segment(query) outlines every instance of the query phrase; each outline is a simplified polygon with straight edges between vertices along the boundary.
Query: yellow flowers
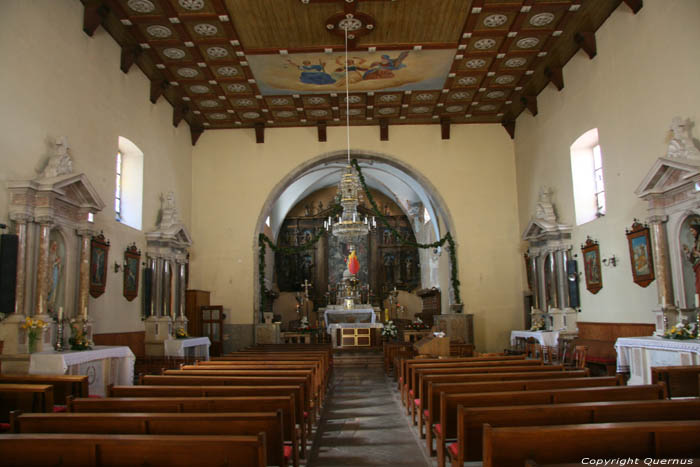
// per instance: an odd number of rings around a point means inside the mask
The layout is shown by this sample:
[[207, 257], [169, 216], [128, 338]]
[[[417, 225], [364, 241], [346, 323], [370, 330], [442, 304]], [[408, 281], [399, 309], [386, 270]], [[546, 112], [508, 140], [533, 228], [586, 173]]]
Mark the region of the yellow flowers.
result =
[[48, 326], [48, 323], [47, 323], [40, 319], [34, 319], [30, 317], [27, 317], [24, 322], [21, 326], [22, 329], [29, 329], [31, 330], [42, 329]]
[[688, 324], [677, 324], [667, 330], [663, 337], [669, 339], [677, 339], [681, 340], [686, 339], [693, 339], [694, 335], [690, 325]]
[[177, 328], [175, 334], [177, 339], [178, 338], [186, 338], [188, 337], [187, 333], [184, 328], [180, 328]]

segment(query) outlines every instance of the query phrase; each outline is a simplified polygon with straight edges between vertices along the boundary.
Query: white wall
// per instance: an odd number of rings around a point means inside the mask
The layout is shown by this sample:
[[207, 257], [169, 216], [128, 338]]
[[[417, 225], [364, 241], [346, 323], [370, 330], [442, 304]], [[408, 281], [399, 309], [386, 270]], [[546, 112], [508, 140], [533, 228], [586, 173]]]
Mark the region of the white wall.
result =
[[[698, 125], [700, 121], [700, 63], [697, 46], [700, 41], [700, 3], [696, 0], [650, 0], [636, 16], [623, 2], [596, 34], [598, 54], [592, 61], [580, 50], [564, 68], [565, 88], [560, 92], [551, 84], [538, 96], [539, 114], [534, 118], [526, 111], [517, 119], [515, 145], [519, 207], [519, 223], [522, 232], [533, 213], [539, 187], [547, 184], [555, 189], [553, 199], [560, 222], [575, 226], [575, 221], [569, 147], [584, 131], [598, 127], [602, 149], [607, 199], [607, 216], [574, 228], [572, 243], [582, 272], [580, 246], [588, 235], [600, 242], [601, 256], [606, 257], [614, 254], [621, 260], [616, 268], [603, 267], [603, 289], [594, 296], [585, 289], [585, 279], [581, 278], [582, 321], [605, 322], [652, 322], [651, 308], [657, 303], [656, 282], [644, 289], [633, 283], [625, 229], [631, 227], [634, 218], [645, 219], [647, 206], [633, 193], [657, 157], [664, 156], [670, 136], [669, 127], [673, 116], [690, 117]], [[693, 137], [699, 138], [697, 127]]]
[[179, 212], [186, 225], [190, 225], [191, 149], [189, 129], [183, 121], [176, 130], [171, 124], [172, 108], [163, 98], [155, 106], [149, 102], [149, 81], [135, 65], [127, 75], [119, 71], [120, 47], [101, 27], [91, 39], [82, 30], [83, 4], [76, 0], [3, 0], [0, 9], [0, 100], [2, 107], [0, 114], [0, 223], [7, 220], [8, 199], [6, 181], [33, 179], [45, 163], [49, 153], [49, 141], [60, 135], [66, 136], [72, 148], [74, 172], [86, 174], [107, 206], [95, 218], [95, 229], [103, 231], [111, 243], [106, 293], [97, 299], [90, 298], [90, 313], [96, 320], [96, 333], [143, 330], [140, 314], [142, 291], [136, 300], [129, 302], [122, 296], [122, 272], [114, 274], [114, 260], [123, 261], [124, 248], [133, 242], [145, 253], [145, 233], [116, 222], [114, 211], [115, 159], [119, 135], [127, 137], [144, 152], [144, 187], [143, 230], [155, 229], [160, 193], [172, 190], [176, 193]]

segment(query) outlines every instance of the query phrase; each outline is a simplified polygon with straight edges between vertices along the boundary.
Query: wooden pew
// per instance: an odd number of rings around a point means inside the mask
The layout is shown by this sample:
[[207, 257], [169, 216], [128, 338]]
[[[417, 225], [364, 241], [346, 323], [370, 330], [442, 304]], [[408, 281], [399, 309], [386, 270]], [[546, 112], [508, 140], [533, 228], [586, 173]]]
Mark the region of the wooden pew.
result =
[[470, 407], [510, 406], [523, 405], [552, 404], [583, 402], [637, 400], [655, 400], [664, 399], [668, 396], [663, 382], [655, 385], [623, 386], [536, 390], [462, 394], [455, 394], [441, 393], [440, 402], [439, 417], [433, 429], [438, 457], [438, 467], [445, 467], [445, 448], [447, 439], [455, 439], [457, 435], [457, 416], [459, 406]]
[[[265, 433], [267, 462], [271, 465], [286, 466], [288, 461], [285, 455], [283, 417], [281, 410], [275, 412], [243, 413], [75, 413], [43, 414], [19, 414], [14, 411], [11, 423], [13, 433], [65, 433], [110, 434], [175, 435], [256, 435], [261, 432]], [[290, 445], [288, 455], [291, 460], [292, 450]]]
[[0, 457], [5, 465], [127, 466], [164, 465], [171, 467], [189, 467], [195, 465], [243, 465], [253, 467], [265, 467], [267, 463], [265, 449], [265, 437], [263, 433], [253, 436], [226, 436], [222, 435], [200, 436], [165, 435], [107, 435], [85, 434], [45, 434], [8, 434], [0, 435]]
[[496, 365], [494, 366], [487, 366], [447, 368], [435, 368], [415, 369], [413, 377], [414, 383], [414, 387], [408, 390], [407, 397], [408, 408], [415, 425], [415, 418], [416, 412], [421, 408], [416, 406], [420, 401], [420, 377], [430, 375], [475, 374], [498, 373], [511, 373], [515, 372], [522, 373], [551, 373], [555, 371], [564, 372], [564, 367], [560, 365], [556, 366], [548, 365], [528, 365], [508, 366]]
[[188, 365], [181, 366], [180, 369], [192, 369], [197, 367], [206, 368], [219, 368], [226, 369], [229, 367], [236, 367], [240, 366], [247, 367], [251, 367], [256, 366], [265, 368], [269, 366], [287, 366], [293, 370], [296, 365], [302, 368], [312, 367], [317, 376], [317, 380], [324, 394], [327, 382], [328, 375], [322, 364], [321, 360], [316, 359], [304, 360], [306, 359], [283, 360], [251, 360], [244, 357], [239, 357], [239, 359], [234, 359], [223, 361], [197, 361], [194, 366]]
[[12, 410], [20, 410], [28, 412], [52, 412], [54, 404], [53, 386], [49, 385], [33, 384], [0, 384], [0, 422], [5, 422], [9, 421], [9, 415]]
[[54, 403], [64, 405], [66, 404], [66, 397], [70, 395], [77, 397], [88, 397], [88, 375], [38, 375], [0, 374], [0, 384], [49, 384], [54, 387], [53, 391]]
[[458, 379], [448, 382], [441, 382], [447, 378], [427, 376], [428, 386], [426, 400], [427, 407], [420, 416], [419, 432], [425, 425], [426, 444], [431, 456], [434, 455], [432, 443], [432, 428], [438, 417], [441, 393], [455, 393], [460, 394], [486, 392], [499, 392], [574, 388], [624, 386], [622, 374], [615, 377], [585, 377], [571, 378], [567, 371], [560, 374], [563, 378], [549, 379], [542, 379], [533, 374], [530, 379], [526, 379], [510, 381], [503, 381], [496, 384], [492, 382], [462, 382]]
[[301, 450], [300, 441], [296, 430], [295, 407], [295, 401], [292, 395], [286, 396], [230, 397], [152, 397], [128, 398], [103, 398], [99, 399], [89, 398], [69, 398], [68, 404], [69, 412], [91, 413], [100, 412], [176, 412], [180, 413], [203, 412], [265, 412], [281, 410], [283, 415], [285, 437], [285, 441], [291, 442], [293, 447], [295, 466], [297, 466]]
[[696, 397], [700, 396], [700, 365], [695, 365], [691, 366], [675, 366], [651, 367], [652, 383], [663, 382], [668, 386], [669, 397]]
[[697, 458], [700, 454], [700, 446], [697, 442], [700, 437], [700, 421], [657, 421], [545, 426], [527, 427], [492, 427], [488, 424], [484, 425], [483, 446], [484, 467], [500, 467], [523, 466], [527, 458], [542, 463], [565, 462], [580, 462], [584, 459], [639, 458], [659, 458], [688, 459]]
[[[404, 389], [406, 402], [410, 404], [414, 399], [420, 397], [420, 387], [418, 386], [420, 375], [427, 372], [432, 373], [445, 373], [458, 372], [453, 370], [480, 368], [507, 368], [506, 372], [515, 367], [526, 367], [522, 371], [529, 371], [531, 367], [545, 367], [542, 360], [529, 359], [531, 360], [501, 361], [471, 362], [452, 362], [414, 363], [406, 365], [406, 382]], [[563, 371], [563, 366], [548, 366], [549, 371], [559, 370]]]
[[[303, 394], [303, 384], [275, 386], [196, 386], [143, 385], [129, 386], [107, 386], [107, 396], [124, 398], [133, 397], [227, 397], [250, 396], [273, 396], [293, 394], [295, 398], [295, 419], [299, 422], [304, 419]], [[302, 422], [299, 437], [301, 441], [301, 457], [305, 459], [306, 440], [311, 435], [307, 431], [305, 426]]]
[[479, 362], [502, 361], [517, 361], [526, 359], [524, 355], [519, 355], [515, 356], [497, 356], [475, 357], [461, 357], [439, 358], [422, 358], [402, 359], [397, 366], [399, 370], [398, 377], [399, 390], [401, 390], [402, 385], [405, 383], [407, 370], [406, 371], [407, 366], [413, 363], [423, 364], [434, 363], [459, 362]]
[[504, 407], [468, 407], [460, 406], [458, 410], [458, 419], [457, 442], [449, 444], [446, 452], [451, 459], [452, 467], [461, 466], [467, 461], [482, 461], [483, 426], [486, 422], [493, 427], [502, 426], [537, 426], [571, 424], [672, 420], [700, 420], [700, 399], [688, 400], [658, 400], [574, 403], [567, 404], [514, 406]]
[[144, 375], [140, 381], [140, 385], [174, 385], [176, 386], [185, 385], [189, 386], [194, 385], [209, 385], [236, 386], [240, 385], [249, 386], [262, 386], [266, 385], [273, 386], [281, 386], [302, 384], [304, 386], [303, 395], [304, 418], [297, 422], [305, 426], [304, 431], [311, 432], [313, 419], [311, 418], [313, 400], [312, 396], [308, 395], [311, 390], [310, 377], [282, 376], [217, 376], [195, 375]]

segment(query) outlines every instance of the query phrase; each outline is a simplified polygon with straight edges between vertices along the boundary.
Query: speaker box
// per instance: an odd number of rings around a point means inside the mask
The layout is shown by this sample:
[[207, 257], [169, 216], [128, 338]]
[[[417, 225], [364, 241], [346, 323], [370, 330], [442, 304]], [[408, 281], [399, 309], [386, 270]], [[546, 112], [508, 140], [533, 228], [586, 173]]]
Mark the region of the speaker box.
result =
[[7, 313], [13, 313], [15, 305], [15, 295], [17, 266], [18, 236], [13, 234], [2, 234], [0, 237], [0, 312]]

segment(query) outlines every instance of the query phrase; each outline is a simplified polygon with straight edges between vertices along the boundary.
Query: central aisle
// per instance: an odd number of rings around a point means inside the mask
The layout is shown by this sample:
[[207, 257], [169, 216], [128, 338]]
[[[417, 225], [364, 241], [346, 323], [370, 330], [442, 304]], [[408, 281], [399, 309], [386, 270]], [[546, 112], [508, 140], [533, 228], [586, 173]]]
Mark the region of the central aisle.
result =
[[424, 467], [434, 465], [418, 444], [416, 432], [408, 427], [409, 421], [402, 411], [394, 381], [385, 376], [381, 368], [351, 368], [335, 367], [328, 397], [309, 458], [307, 467], [360, 466], [381, 466]]

